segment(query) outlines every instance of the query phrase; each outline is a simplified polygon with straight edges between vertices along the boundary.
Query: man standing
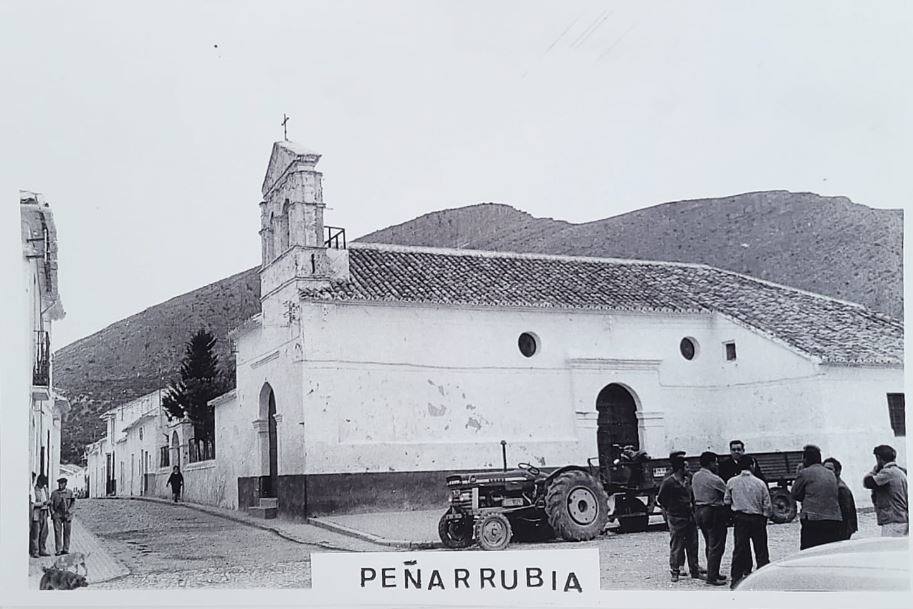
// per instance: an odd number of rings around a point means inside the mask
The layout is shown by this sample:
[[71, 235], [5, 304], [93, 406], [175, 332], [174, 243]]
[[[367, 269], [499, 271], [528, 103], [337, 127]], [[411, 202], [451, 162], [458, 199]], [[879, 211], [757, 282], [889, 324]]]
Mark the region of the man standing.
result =
[[36, 550], [38, 556], [50, 556], [46, 549], [46, 545], [48, 534], [48, 521], [50, 509], [50, 498], [47, 486], [47, 478], [43, 473], [37, 477], [34, 490], [35, 502], [35, 507], [33, 511], [33, 519], [36, 529]]
[[726, 578], [720, 574], [720, 564], [725, 548], [727, 532], [728, 512], [724, 502], [726, 483], [717, 475], [718, 467], [718, 456], [712, 452], [703, 452], [700, 457], [701, 469], [692, 476], [692, 490], [695, 507], [694, 511], [695, 523], [700, 530], [704, 539], [707, 564], [707, 584], [720, 586], [726, 584]]
[[677, 582], [681, 574], [681, 569], [687, 557], [691, 578], [703, 579], [698, 561], [698, 548], [697, 531], [692, 512], [691, 478], [687, 471], [686, 462], [683, 452], [673, 452], [670, 456], [672, 473], [662, 481], [657, 493], [657, 503], [662, 507], [670, 532], [670, 570], [672, 582]]
[[830, 457], [824, 460], [823, 465], [834, 473], [838, 484], [838, 501], [842, 518], [841, 535], [840, 540], [849, 540], [858, 529], [857, 513], [854, 498], [852, 492], [841, 478], [842, 465], [836, 458]]
[[175, 465], [172, 473], [166, 483], [166, 486], [171, 486], [174, 502], [178, 502], [180, 500], [183, 483], [183, 477], [180, 471], [179, 466]]
[[899, 537], [908, 535], [909, 531], [907, 493], [907, 481], [905, 471], [896, 464], [896, 451], [889, 445], [879, 445], [873, 450], [876, 460], [876, 467], [863, 478], [863, 485], [867, 488], [872, 490], [872, 497], [876, 512], [877, 522], [881, 529], [882, 536], [891, 537]]
[[719, 476], [725, 481], [739, 474], [741, 470], [739, 464], [743, 460], [747, 460], [753, 475], [763, 482], [767, 482], [759, 465], [754, 457], [746, 454], [744, 444], [741, 440], [733, 440], [729, 442], [730, 452], [730, 457], [719, 462]]
[[772, 507], [769, 491], [766, 484], [752, 474], [749, 460], [741, 460], [740, 465], [741, 469], [740, 473], [727, 481], [724, 503], [730, 506], [734, 514], [734, 546], [731, 570], [731, 587], [735, 587], [751, 570], [751, 547], [753, 546], [758, 569], [770, 563], [767, 542], [767, 520], [771, 513]]
[[838, 487], [835, 475], [821, 464], [821, 450], [815, 445], [806, 445], [803, 449], [803, 467], [799, 471], [790, 492], [793, 499], [801, 503], [800, 521], [801, 525], [800, 540], [800, 550], [838, 541], [841, 535], [842, 521], [838, 498]]
[[35, 498], [35, 487], [36, 475], [33, 471], [31, 474], [31, 481], [29, 489], [29, 498], [30, 502], [29, 509], [29, 555], [34, 558], [38, 558], [38, 519], [37, 508]]
[[51, 493], [50, 500], [51, 515], [54, 526], [56, 555], [68, 554], [71, 530], [72, 510], [75, 503], [75, 498], [72, 491], [67, 488], [67, 479], [62, 477], [57, 480], [58, 488]]

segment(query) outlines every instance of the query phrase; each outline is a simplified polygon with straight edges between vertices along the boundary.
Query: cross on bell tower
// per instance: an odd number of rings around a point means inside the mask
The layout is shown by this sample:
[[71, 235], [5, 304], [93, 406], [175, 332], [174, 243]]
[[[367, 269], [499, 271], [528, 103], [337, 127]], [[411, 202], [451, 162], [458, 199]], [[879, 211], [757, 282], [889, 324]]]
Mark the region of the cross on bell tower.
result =
[[289, 121], [290, 117], [283, 113], [283, 120], [281, 124], [283, 127], [283, 131], [284, 141], [288, 141], [287, 132], [287, 122]]

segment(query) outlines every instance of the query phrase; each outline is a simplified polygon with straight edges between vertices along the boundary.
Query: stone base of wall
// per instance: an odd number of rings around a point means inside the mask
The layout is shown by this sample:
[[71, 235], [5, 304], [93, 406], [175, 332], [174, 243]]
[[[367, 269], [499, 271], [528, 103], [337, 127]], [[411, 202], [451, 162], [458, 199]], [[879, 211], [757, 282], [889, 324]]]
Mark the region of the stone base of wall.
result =
[[[284, 518], [301, 520], [308, 517], [341, 514], [427, 509], [446, 509], [447, 503], [446, 477], [455, 473], [465, 473], [471, 470], [459, 471], [434, 471], [292, 475], [279, 476], [278, 491], [279, 515]], [[238, 478], [238, 507], [243, 509], [257, 503], [261, 479], [257, 477]]]

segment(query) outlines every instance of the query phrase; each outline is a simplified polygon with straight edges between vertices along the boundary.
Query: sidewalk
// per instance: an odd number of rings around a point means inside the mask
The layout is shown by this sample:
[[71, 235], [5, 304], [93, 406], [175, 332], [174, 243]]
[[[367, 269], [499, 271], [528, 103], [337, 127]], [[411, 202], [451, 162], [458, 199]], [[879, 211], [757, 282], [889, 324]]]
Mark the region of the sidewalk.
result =
[[128, 496], [111, 498], [144, 501], [172, 506], [177, 505], [271, 532], [287, 540], [302, 544], [318, 546], [327, 550], [360, 552], [379, 551], [389, 551], [390, 547], [409, 548], [409, 545], [399, 545], [384, 539], [374, 538], [370, 535], [356, 535], [337, 525], [325, 525], [312, 519], [308, 522], [297, 522], [281, 519], [264, 519], [252, 517], [244, 511], [217, 507], [209, 505], [182, 501], [176, 504], [166, 499], [147, 496]]
[[438, 536], [438, 522], [446, 509], [442, 508], [433, 510], [421, 510], [359, 514], [336, 515], [310, 518], [309, 522], [314, 525], [385, 546], [409, 549], [431, 549], [444, 547]]
[[[109, 554], [103, 547], [98, 538], [87, 529], [78, 519], [74, 518], [71, 526], [70, 555], [80, 552], [86, 555], [87, 582], [91, 584], [112, 580], [129, 574], [129, 569]], [[29, 558], [29, 588], [38, 589], [40, 580], [44, 573], [42, 567], [50, 567], [60, 557], [52, 556], [37, 558]], [[47, 550], [53, 554], [54, 550], [54, 536], [53, 527], [49, 521], [49, 533], [47, 541]]]

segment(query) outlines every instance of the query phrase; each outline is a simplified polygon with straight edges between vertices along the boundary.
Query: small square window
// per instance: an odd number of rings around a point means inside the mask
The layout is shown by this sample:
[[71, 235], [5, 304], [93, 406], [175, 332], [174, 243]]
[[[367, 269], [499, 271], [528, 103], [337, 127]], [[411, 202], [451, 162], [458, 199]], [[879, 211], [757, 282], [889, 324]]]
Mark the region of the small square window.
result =
[[905, 402], [903, 393], [897, 393], [895, 394], [887, 394], [890, 421], [895, 437], [905, 437]]
[[724, 342], [726, 360], [731, 361], [736, 360], [737, 355], [736, 354], [736, 346], [735, 342]]

